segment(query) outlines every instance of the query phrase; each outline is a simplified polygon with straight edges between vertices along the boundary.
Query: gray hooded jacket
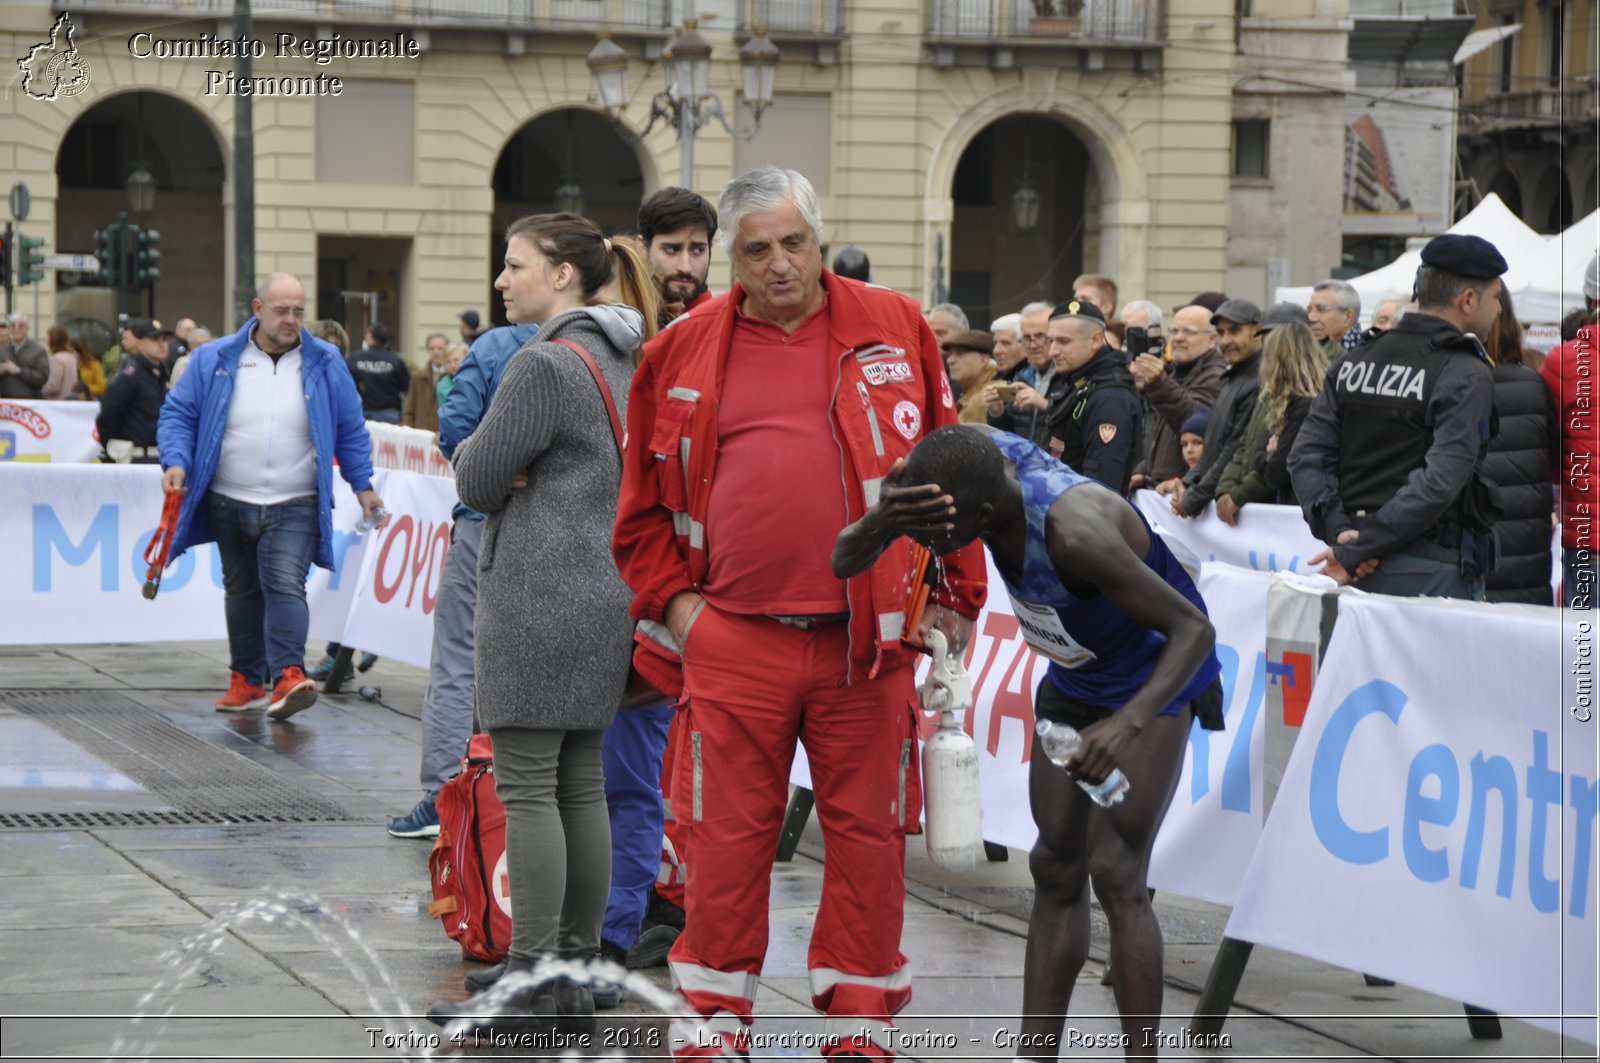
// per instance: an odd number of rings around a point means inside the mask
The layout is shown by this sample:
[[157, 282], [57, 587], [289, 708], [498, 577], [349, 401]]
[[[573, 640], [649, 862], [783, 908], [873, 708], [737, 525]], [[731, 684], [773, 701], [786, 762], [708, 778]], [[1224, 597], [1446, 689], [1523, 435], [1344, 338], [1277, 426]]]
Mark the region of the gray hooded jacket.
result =
[[[634, 351], [643, 341], [642, 317], [630, 307], [614, 304], [580, 308], [554, 317], [512, 359], [480, 425], [457, 449], [454, 460], [458, 493], [465, 506], [488, 515], [480, 558], [476, 632], [477, 712], [484, 728], [599, 729], [611, 722], [626, 684], [634, 624], [627, 614], [632, 595], [617, 573], [610, 546], [621, 479], [621, 462], [608, 413], [592, 375], [577, 354], [552, 340], [564, 338], [584, 346], [600, 365], [624, 424]], [[513, 477], [527, 472], [528, 487], [512, 491]]]

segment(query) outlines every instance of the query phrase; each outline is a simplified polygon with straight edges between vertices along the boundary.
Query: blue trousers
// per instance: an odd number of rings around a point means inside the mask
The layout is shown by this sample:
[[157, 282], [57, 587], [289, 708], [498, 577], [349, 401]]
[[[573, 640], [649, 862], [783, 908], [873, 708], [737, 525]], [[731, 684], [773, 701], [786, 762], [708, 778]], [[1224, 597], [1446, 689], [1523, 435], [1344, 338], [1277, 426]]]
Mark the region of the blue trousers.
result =
[[307, 577], [320, 533], [317, 497], [311, 495], [268, 506], [246, 503], [209, 491], [205, 500], [221, 563], [225, 595], [225, 611], [230, 647], [231, 667], [251, 682], [268, 686], [289, 666], [303, 668], [309, 616], [306, 594]]
[[425, 796], [436, 796], [446, 780], [460, 772], [460, 762], [471, 736], [475, 686], [475, 638], [474, 619], [477, 597], [479, 552], [486, 521], [461, 515], [454, 521], [450, 547], [445, 560], [435, 607], [429, 684], [423, 700], [421, 720], [422, 751], [421, 782]]
[[638, 937], [651, 890], [661, 865], [661, 849], [665, 818], [660, 785], [663, 757], [673, 710], [667, 701], [655, 706], [619, 711], [604, 736], [601, 750], [612, 842], [612, 873], [601, 937], [624, 951], [632, 946]]

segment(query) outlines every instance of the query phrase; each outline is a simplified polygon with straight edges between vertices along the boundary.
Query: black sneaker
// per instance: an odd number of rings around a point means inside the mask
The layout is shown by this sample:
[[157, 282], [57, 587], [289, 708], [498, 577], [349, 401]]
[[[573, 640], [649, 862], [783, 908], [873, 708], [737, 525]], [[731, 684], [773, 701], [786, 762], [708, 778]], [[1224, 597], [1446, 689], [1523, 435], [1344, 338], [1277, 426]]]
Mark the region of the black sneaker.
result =
[[643, 930], [658, 925], [669, 926], [681, 932], [686, 924], [686, 914], [684, 909], [673, 902], [666, 899], [652, 888], [647, 905], [647, 910], [642, 923]]
[[519, 989], [506, 998], [486, 1002], [485, 996], [501, 996], [493, 990], [477, 994], [461, 1002], [436, 1002], [427, 1010], [426, 1019], [440, 1026], [447, 1026], [460, 1020], [465, 1020], [464, 1034], [495, 1032], [523, 1037], [549, 1037], [556, 1029], [560, 1010], [553, 991], [555, 982], [544, 982]]
[[[503, 962], [468, 973], [464, 979], [465, 988], [472, 993], [480, 993], [498, 982], [505, 974], [507, 963]], [[618, 983], [607, 981], [596, 981], [590, 985], [593, 1001], [593, 1007], [597, 1010], [611, 1010], [619, 1006], [622, 990]], [[601, 959], [626, 967], [627, 953], [609, 941], [601, 940]]]
[[597, 1003], [593, 989], [590, 985], [562, 977], [553, 984], [553, 994], [558, 1008], [557, 1031], [575, 1037], [592, 1037], [598, 1028], [596, 1016]]
[[666, 963], [668, 955], [682, 930], [663, 924], [658, 924], [643, 930], [632, 949], [627, 953], [626, 966], [632, 970], [648, 969], [662, 966]]
[[468, 973], [464, 979], [465, 988], [471, 993], [479, 993], [493, 985], [506, 973], [506, 962], [502, 961], [495, 965]]

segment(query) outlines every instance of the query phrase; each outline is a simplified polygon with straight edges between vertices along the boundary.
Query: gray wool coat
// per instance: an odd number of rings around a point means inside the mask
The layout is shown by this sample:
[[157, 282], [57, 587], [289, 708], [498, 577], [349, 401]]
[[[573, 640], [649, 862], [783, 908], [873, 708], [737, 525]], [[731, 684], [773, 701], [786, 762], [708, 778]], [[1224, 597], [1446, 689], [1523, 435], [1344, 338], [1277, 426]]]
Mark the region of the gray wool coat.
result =
[[[484, 729], [511, 727], [546, 729], [599, 729], [611, 723], [621, 698], [629, 670], [634, 624], [627, 614], [633, 596], [617, 573], [610, 546], [621, 480], [621, 463], [608, 412], [590, 371], [572, 350], [548, 341], [564, 337], [585, 346], [600, 365], [625, 424], [633, 352], [642, 340], [642, 318], [629, 307], [613, 305], [583, 308], [553, 317], [511, 360], [478, 430], [459, 445], [454, 461], [458, 493], [463, 504], [488, 516], [481, 550], [476, 624], [476, 702]], [[511, 482], [520, 471], [528, 473], [528, 486], [513, 492]]]

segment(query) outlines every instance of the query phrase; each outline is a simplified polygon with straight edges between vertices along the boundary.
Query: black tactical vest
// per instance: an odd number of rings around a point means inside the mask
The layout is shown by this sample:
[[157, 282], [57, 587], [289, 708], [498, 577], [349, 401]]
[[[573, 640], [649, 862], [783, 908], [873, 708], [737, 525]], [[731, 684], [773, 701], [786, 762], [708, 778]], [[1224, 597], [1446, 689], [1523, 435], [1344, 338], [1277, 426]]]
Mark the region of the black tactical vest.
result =
[[[1113, 362], [1095, 367], [1088, 378], [1074, 378], [1073, 385], [1049, 411], [1051, 431], [1064, 442], [1060, 460], [1075, 470], [1082, 470], [1090, 441], [1088, 435], [1093, 426], [1087, 427], [1082, 423], [1091, 397], [1103, 387], [1122, 388], [1137, 396], [1137, 387], [1129, 370], [1122, 364]], [[1136, 420], [1132, 429], [1135, 433], [1130, 452], [1129, 471], [1141, 456], [1142, 440], [1142, 425]]]
[[[1340, 413], [1339, 480], [1341, 501], [1347, 513], [1375, 510], [1388, 502], [1407, 480], [1412, 471], [1421, 467], [1433, 434], [1427, 413], [1433, 388], [1447, 358], [1478, 356], [1474, 340], [1448, 327], [1432, 333], [1389, 330], [1331, 366]], [[1447, 521], [1459, 519], [1460, 498], [1453, 500], [1443, 519]]]

